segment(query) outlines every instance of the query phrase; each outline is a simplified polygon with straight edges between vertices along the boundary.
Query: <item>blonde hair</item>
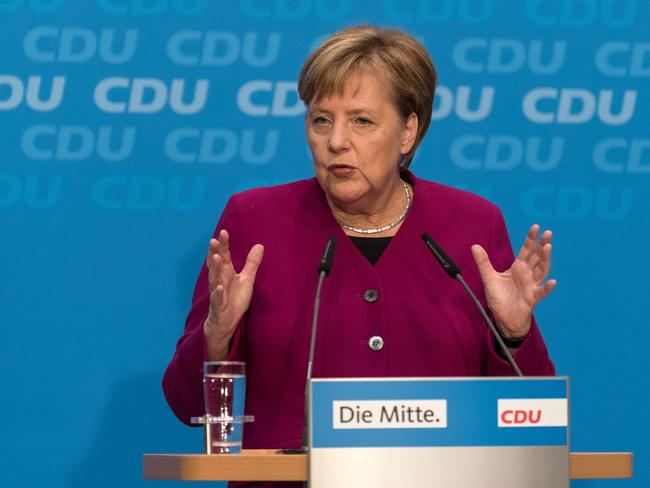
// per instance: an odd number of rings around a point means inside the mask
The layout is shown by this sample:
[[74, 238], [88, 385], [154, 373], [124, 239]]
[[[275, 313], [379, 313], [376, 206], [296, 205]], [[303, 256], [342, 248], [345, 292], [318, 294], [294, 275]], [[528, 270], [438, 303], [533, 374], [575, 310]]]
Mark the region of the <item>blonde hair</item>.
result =
[[434, 65], [424, 46], [411, 35], [396, 29], [384, 29], [370, 25], [360, 25], [341, 30], [326, 38], [319, 47], [312, 52], [306, 60], [301, 70], [298, 86], [299, 97], [308, 106], [312, 101], [335, 94], [342, 94], [349, 76], [358, 73], [372, 73], [387, 84], [388, 91], [396, 108], [405, 121], [412, 112], [418, 116], [418, 128], [413, 147], [405, 156], [402, 167], [406, 168], [411, 163], [414, 153], [425, 135], [430, 123], [437, 76]]

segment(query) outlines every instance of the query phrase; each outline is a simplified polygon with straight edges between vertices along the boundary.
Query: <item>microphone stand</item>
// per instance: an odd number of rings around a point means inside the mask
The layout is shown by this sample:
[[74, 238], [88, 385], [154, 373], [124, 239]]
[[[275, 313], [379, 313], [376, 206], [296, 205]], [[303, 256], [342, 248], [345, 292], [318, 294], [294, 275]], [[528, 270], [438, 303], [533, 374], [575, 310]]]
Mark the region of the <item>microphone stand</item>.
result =
[[495, 326], [482, 305], [463, 278], [460, 270], [456, 263], [449, 257], [439, 244], [436, 243], [427, 233], [423, 233], [422, 237], [425, 243], [436, 259], [450, 277], [455, 279], [459, 282], [475, 304], [481, 315], [489, 327], [505, 358], [508, 362], [517, 376], [522, 377], [524, 376], [513, 358]]
[[282, 449], [277, 452], [284, 454], [304, 454], [308, 452], [310, 441], [310, 402], [311, 398], [310, 391], [310, 381], [312, 377], [312, 372], [317, 331], [317, 323], [319, 312], [320, 298], [322, 286], [325, 278], [329, 273], [331, 269], [336, 245], [336, 238], [330, 235], [318, 266], [319, 277], [314, 304], [308, 362], [304, 399], [304, 422], [302, 436], [302, 444], [301, 449]]

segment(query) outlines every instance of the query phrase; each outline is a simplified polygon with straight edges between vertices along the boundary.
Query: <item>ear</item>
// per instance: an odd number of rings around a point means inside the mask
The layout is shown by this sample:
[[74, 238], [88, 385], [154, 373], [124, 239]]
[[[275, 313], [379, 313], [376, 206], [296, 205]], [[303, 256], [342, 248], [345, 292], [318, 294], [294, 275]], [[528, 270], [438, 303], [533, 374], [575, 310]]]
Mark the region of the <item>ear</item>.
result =
[[402, 142], [400, 150], [401, 154], [406, 154], [410, 151], [414, 144], [416, 137], [418, 129], [419, 124], [417, 115], [413, 111], [408, 117], [405, 124], [402, 135]]

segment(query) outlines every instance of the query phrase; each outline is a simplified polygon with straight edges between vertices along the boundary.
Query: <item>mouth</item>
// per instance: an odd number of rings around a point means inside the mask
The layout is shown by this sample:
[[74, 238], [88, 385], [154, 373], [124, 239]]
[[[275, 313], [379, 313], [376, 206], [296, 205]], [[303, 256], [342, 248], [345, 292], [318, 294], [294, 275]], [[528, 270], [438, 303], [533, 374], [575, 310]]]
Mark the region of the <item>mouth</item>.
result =
[[355, 167], [350, 164], [340, 163], [333, 163], [328, 166], [327, 169], [331, 171], [331, 170], [338, 169], [356, 169]]
[[351, 175], [356, 169], [354, 166], [343, 163], [336, 163], [328, 166], [328, 171], [336, 177], [346, 177]]

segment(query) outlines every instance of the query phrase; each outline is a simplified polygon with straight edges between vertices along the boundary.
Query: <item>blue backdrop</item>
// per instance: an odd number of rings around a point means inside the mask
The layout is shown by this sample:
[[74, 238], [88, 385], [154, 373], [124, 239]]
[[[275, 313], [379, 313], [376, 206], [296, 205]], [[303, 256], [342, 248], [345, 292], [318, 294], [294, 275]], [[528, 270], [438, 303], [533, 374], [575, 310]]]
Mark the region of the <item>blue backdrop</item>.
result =
[[440, 83], [432, 125], [412, 167], [419, 176], [478, 192], [501, 205], [516, 247], [532, 222], [555, 230], [553, 274], [560, 284], [536, 312], [559, 374], [571, 376], [571, 439], [573, 451], [635, 451], [637, 464], [634, 481], [574, 481], [576, 487], [649, 487], [648, 362], [645, 343], [650, 337], [642, 312], [647, 303], [650, 191], [650, 3], [643, 0], [79, 0], [0, 0], [0, 125], [1, 319], [0, 365], [2, 372], [2, 487], [131, 487], [160, 484], [141, 481], [141, 455], [145, 452], [200, 452], [202, 434], [179, 423], [166, 406], [159, 382], [181, 332], [194, 281], [214, 226], [227, 197], [238, 190], [311, 176], [311, 164], [303, 136], [302, 107], [296, 96], [297, 74], [306, 55], [323, 36], [347, 25], [370, 22], [407, 29], [425, 43], [439, 70]]

